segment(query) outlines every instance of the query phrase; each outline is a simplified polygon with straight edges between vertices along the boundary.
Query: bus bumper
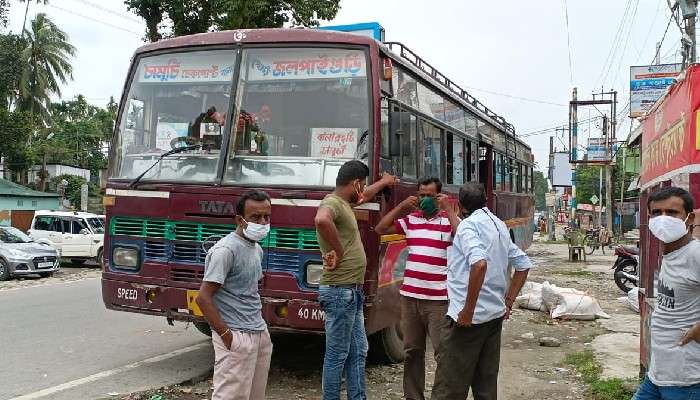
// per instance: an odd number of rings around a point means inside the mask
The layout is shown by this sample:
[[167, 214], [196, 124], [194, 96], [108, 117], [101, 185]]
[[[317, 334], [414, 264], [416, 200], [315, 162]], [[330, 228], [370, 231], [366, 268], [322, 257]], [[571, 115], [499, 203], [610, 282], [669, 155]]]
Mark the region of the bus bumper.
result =
[[[122, 281], [102, 278], [102, 293], [103, 301], [107, 309], [121, 311], [165, 317], [173, 320], [189, 322], [205, 321], [195, 301], [198, 291], [181, 288]], [[323, 333], [325, 316], [317, 301], [262, 297], [262, 314], [271, 331], [318, 333]]]

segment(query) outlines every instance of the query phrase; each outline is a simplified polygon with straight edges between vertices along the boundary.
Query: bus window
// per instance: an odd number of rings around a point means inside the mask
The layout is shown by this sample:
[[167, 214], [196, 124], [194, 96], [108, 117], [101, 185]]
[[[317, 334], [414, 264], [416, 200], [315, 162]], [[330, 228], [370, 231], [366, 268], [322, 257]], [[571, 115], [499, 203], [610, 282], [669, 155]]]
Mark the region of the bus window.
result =
[[467, 142], [468, 148], [467, 162], [469, 171], [468, 176], [469, 176], [468, 181], [478, 181], [479, 174], [478, 165], [478, 159], [480, 151], [476, 142], [469, 141]]
[[446, 150], [447, 154], [446, 161], [446, 180], [447, 184], [462, 185], [465, 181], [464, 169], [465, 163], [465, 153], [464, 140], [450, 132], [446, 133]]
[[483, 184], [486, 189], [490, 183], [492, 186], [494, 182], [488, 183], [488, 175], [489, 167], [487, 157], [487, 147], [478, 147], [478, 170], [479, 182]]
[[513, 169], [513, 175], [512, 173], [513, 181], [513, 191], [518, 193], [522, 192], [521, 181], [520, 179], [521, 165], [520, 163], [514, 160], [512, 161]]
[[530, 191], [534, 193], [534, 178], [533, 167], [529, 167], [530, 188]]
[[528, 170], [528, 166], [526, 165], [522, 165], [522, 192], [525, 193], [529, 193], [529, 185]]
[[495, 162], [494, 175], [494, 190], [504, 190], [504, 172], [505, 168], [504, 161], [504, 156], [499, 153], [495, 153], [495, 159], [494, 164]]
[[416, 126], [417, 122], [416, 118], [412, 113], [410, 115], [408, 128], [404, 128], [404, 135], [402, 141], [402, 163], [401, 176], [404, 178], [408, 178], [417, 179], [418, 175], [417, 166], [417, 161], [416, 157], [418, 148], [417, 144], [417, 128]]
[[420, 83], [419, 82], [417, 87], [418, 93], [418, 104], [420, 111], [440, 121], [445, 121], [444, 108], [444, 100], [442, 96]]
[[386, 97], [382, 97], [381, 102], [381, 157], [386, 159], [390, 159], [390, 141], [389, 122], [389, 118], [388, 101]]
[[357, 50], [313, 48], [244, 49], [239, 79], [236, 103], [237, 117], [224, 178], [231, 183], [266, 185], [301, 185], [334, 186], [337, 173], [342, 163], [355, 158], [367, 162], [370, 142], [369, 117], [370, 113], [366, 58], [364, 52]]
[[412, 76], [404, 71], [400, 68], [395, 67], [397, 74], [396, 85], [394, 86], [395, 96], [398, 100], [406, 104], [415, 108], [418, 108], [418, 103], [417, 82]]
[[131, 179], [141, 174], [162, 154], [177, 147], [188, 145], [201, 145], [201, 149], [185, 152], [166, 158], [144, 176], [143, 180], [168, 180], [210, 182], [216, 177], [224, 125], [229, 104], [229, 96], [236, 57], [236, 52], [229, 50], [177, 53], [144, 57], [139, 60], [132, 78], [117, 132], [114, 167], [111, 172], [112, 178]]
[[507, 157], [508, 156], [503, 156], [503, 178], [504, 186], [503, 191], [513, 191], [512, 178], [512, 170], [513, 166], [512, 164], [512, 160]]
[[427, 121], [421, 119], [423, 159], [423, 175], [427, 177], [437, 177], [442, 179], [441, 172], [442, 153], [441, 138], [442, 130]]

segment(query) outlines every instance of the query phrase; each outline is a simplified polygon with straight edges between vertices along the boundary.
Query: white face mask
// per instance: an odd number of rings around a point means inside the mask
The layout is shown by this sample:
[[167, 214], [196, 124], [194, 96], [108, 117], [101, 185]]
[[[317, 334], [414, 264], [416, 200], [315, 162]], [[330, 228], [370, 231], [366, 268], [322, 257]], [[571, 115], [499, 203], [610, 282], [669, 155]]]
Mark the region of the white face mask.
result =
[[672, 243], [682, 238], [688, 231], [686, 224], [688, 217], [684, 220], [666, 215], [661, 215], [651, 218], [649, 221], [649, 229], [653, 235], [663, 242], [666, 243]]
[[268, 234], [270, 230], [270, 224], [259, 224], [245, 221], [245, 219], [242, 220], [247, 224], [243, 232], [245, 237], [252, 241], [259, 242], [265, 239]]

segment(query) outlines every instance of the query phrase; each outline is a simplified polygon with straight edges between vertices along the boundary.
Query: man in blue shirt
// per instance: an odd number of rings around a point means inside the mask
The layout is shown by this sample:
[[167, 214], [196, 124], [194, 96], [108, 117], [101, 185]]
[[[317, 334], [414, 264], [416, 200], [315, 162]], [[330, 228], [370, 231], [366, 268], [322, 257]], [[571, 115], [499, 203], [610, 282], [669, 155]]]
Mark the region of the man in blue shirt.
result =
[[[508, 227], [486, 207], [486, 194], [482, 185], [474, 182], [468, 182], [460, 189], [459, 198], [460, 204], [468, 216], [459, 225], [452, 246], [448, 248], [448, 275], [447, 280], [449, 303], [446, 325], [437, 360], [438, 364], [432, 395], [432, 400], [447, 400], [466, 399], [470, 388], [475, 400], [495, 400], [497, 396], [497, 384], [499, 367], [502, 321], [509, 318], [512, 305], [527, 277], [531, 264], [529, 258], [511, 241]], [[516, 271], [508, 288], [508, 267], [510, 263]]]

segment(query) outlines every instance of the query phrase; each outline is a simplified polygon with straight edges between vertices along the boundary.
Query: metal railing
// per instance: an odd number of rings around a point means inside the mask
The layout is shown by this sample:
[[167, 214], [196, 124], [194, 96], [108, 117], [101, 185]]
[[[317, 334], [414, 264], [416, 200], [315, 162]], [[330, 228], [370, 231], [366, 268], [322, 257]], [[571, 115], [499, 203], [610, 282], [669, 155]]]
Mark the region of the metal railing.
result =
[[515, 136], [515, 130], [513, 125], [508, 122], [501, 116], [495, 113], [465, 90], [448, 78], [434, 67], [400, 42], [383, 42], [391, 50], [399, 55], [404, 59], [428, 75], [433, 79], [490, 118], [504, 129], [508, 133]]

